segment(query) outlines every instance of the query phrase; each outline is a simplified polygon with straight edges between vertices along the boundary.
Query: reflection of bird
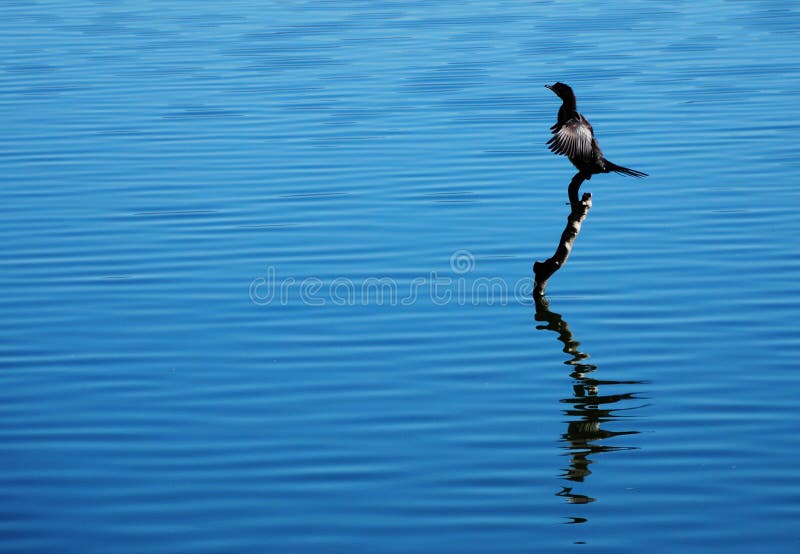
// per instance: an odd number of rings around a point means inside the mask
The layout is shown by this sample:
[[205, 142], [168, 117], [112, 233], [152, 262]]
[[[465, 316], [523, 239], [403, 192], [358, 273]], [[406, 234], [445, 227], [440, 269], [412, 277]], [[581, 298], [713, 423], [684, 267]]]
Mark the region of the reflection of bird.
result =
[[[537, 294], [534, 298], [535, 304], [535, 320], [546, 324], [538, 325], [537, 329], [554, 331], [563, 345], [562, 351], [573, 357], [563, 363], [574, 369], [570, 374], [573, 379], [572, 396], [560, 401], [569, 407], [563, 411], [567, 418], [567, 430], [561, 437], [565, 449], [571, 453], [569, 465], [561, 476], [572, 483], [583, 483], [592, 473], [590, 466], [598, 454], [614, 451], [635, 449], [636, 447], [610, 445], [607, 441], [625, 435], [637, 434], [639, 431], [613, 431], [601, 428], [606, 424], [616, 421], [623, 422], [620, 412], [637, 408], [637, 406], [623, 406], [638, 397], [633, 393], [601, 394], [599, 390], [620, 385], [639, 385], [642, 381], [623, 381], [601, 380], [596, 377], [596, 365], [588, 363], [589, 354], [579, 351], [580, 344], [574, 337], [568, 324], [561, 315], [550, 310], [548, 300], [543, 296]], [[595, 501], [593, 497], [573, 492], [573, 487], [563, 486], [557, 496], [565, 497], [570, 504], [585, 504]]]
[[548, 142], [549, 149], [556, 154], [567, 156], [571, 162], [579, 171], [582, 177], [588, 180], [593, 174], [614, 172], [635, 177], [643, 177], [648, 175], [642, 172], [617, 165], [605, 159], [597, 141], [594, 136], [593, 129], [589, 121], [576, 111], [576, 99], [571, 87], [558, 81], [553, 85], [544, 85], [561, 98], [563, 102], [559, 110], [557, 123], [551, 127], [553, 135]]

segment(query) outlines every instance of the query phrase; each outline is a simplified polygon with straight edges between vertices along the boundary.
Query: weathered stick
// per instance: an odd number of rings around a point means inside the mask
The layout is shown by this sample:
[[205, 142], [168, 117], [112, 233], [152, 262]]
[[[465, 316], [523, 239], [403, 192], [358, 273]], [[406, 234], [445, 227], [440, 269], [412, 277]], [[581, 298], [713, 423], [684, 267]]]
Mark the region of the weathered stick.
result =
[[578, 197], [578, 193], [581, 185], [585, 179], [582, 173], [578, 171], [573, 177], [568, 187], [568, 195], [570, 203], [573, 206], [579, 203]]
[[533, 266], [534, 278], [534, 296], [544, 295], [547, 283], [554, 273], [560, 269], [566, 262], [572, 249], [573, 244], [592, 205], [591, 193], [584, 193], [580, 201], [577, 200], [577, 193], [584, 179], [580, 172], [573, 177], [568, 190], [571, 206], [571, 210], [567, 220], [567, 224], [562, 234], [557, 248], [553, 256], [543, 262], [536, 261]]
[[[608, 444], [606, 440], [619, 436], [638, 434], [638, 430], [610, 430], [602, 428], [606, 423], [618, 420], [621, 424], [620, 413], [639, 408], [629, 404], [638, 397], [635, 392], [618, 392], [608, 395], [606, 386], [625, 385], [640, 385], [643, 381], [619, 381], [598, 379], [596, 374], [597, 366], [588, 363], [589, 355], [579, 350], [580, 344], [575, 338], [568, 324], [561, 315], [550, 310], [549, 302], [545, 296], [535, 296], [535, 320], [546, 324], [537, 326], [537, 330], [547, 330], [556, 332], [565, 352], [572, 358], [563, 363], [572, 368], [572, 395], [559, 401], [568, 407], [562, 412], [567, 418], [567, 430], [561, 437], [566, 449], [570, 452], [569, 467], [565, 468], [561, 478], [574, 483], [583, 483], [591, 474], [590, 466], [596, 461], [595, 457], [602, 453], [620, 450], [631, 450], [637, 447]], [[561, 489], [555, 496], [564, 497], [569, 504], [582, 504], [593, 502], [594, 498], [576, 491], [562, 483]], [[605, 393], [601, 395], [601, 387]]]

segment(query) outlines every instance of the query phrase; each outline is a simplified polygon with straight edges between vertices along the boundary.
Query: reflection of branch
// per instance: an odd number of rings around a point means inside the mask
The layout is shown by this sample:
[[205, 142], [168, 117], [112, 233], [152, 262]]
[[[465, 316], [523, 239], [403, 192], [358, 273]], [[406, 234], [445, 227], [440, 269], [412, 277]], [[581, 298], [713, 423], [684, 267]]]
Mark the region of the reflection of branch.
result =
[[580, 172], [575, 175], [570, 183], [568, 190], [571, 207], [571, 211], [568, 217], [566, 226], [563, 232], [557, 248], [553, 256], [543, 262], [536, 261], [532, 267], [535, 275], [534, 296], [543, 296], [549, 278], [564, 265], [572, 249], [573, 244], [592, 205], [591, 198], [591, 193], [584, 193], [582, 199], [578, 202], [577, 195], [580, 187], [584, 180], [583, 176]]
[[[561, 315], [550, 310], [548, 298], [535, 294], [535, 320], [547, 324], [537, 325], [537, 329], [554, 331], [563, 345], [563, 351], [572, 357], [565, 364], [572, 367], [572, 396], [560, 401], [569, 407], [562, 412], [567, 416], [567, 431], [560, 436], [571, 456], [569, 467], [564, 470], [563, 478], [574, 483], [582, 483], [591, 472], [589, 466], [593, 463], [589, 456], [611, 451], [631, 449], [628, 447], [607, 445], [602, 442], [613, 437], [638, 433], [638, 431], [609, 431], [600, 427], [604, 424], [620, 418], [619, 412], [637, 407], [618, 408], [617, 402], [626, 403], [637, 397], [632, 393], [600, 394], [601, 386], [641, 384], [641, 381], [621, 381], [601, 380], [594, 377], [597, 367], [587, 362], [589, 355], [579, 350], [580, 343], [575, 339], [568, 324]], [[556, 494], [563, 497], [571, 504], [584, 504], [593, 502], [594, 498], [574, 492], [572, 487], [562, 486], [562, 490]]]
[[535, 317], [536, 321], [547, 322], [547, 325], [541, 326], [537, 326], [537, 329], [543, 329], [555, 331], [558, 335], [558, 340], [564, 344], [563, 352], [572, 356], [573, 358], [564, 364], [576, 366], [576, 371], [572, 376], [577, 378], [576, 373], [585, 374], [596, 370], [596, 365], [582, 363], [582, 360], [588, 359], [589, 355], [578, 350], [580, 343], [575, 340], [567, 322], [565, 322], [560, 314], [550, 311], [549, 307], [551, 302], [543, 295], [535, 295]]

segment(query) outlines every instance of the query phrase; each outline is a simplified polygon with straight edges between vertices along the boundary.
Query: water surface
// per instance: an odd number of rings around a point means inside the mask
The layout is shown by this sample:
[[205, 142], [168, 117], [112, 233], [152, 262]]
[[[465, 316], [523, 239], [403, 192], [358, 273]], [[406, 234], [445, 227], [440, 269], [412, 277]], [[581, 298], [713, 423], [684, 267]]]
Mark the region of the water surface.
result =
[[[8, 1], [0, 8], [0, 165], [0, 236], [3, 246], [0, 307], [0, 538], [3, 552], [404, 552], [713, 551], [796, 551], [800, 510], [796, 409], [800, 318], [797, 114], [800, 11], [772, 2], [618, 2], [601, 5], [486, 1], [449, 4], [410, 1], [241, 3], [128, 1], [108, 2]], [[543, 85], [559, 80], [572, 84], [609, 160], [650, 173], [645, 181], [603, 174], [584, 184], [595, 201], [567, 265], [550, 281], [547, 304], [534, 305], [529, 294], [532, 261], [551, 255], [567, 217], [566, 190], [573, 168], [544, 146], [560, 103]]]

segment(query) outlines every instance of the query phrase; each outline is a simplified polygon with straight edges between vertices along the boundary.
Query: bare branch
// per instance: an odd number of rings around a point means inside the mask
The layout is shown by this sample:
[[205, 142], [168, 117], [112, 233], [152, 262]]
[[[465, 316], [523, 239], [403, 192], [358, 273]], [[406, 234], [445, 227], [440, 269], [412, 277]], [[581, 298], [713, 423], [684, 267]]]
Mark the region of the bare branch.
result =
[[573, 177], [568, 190], [570, 200], [571, 210], [567, 220], [567, 224], [562, 234], [557, 248], [553, 256], [543, 262], [536, 261], [533, 266], [533, 271], [535, 276], [534, 289], [534, 296], [540, 296], [544, 294], [548, 279], [566, 263], [583, 222], [587, 216], [592, 205], [591, 193], [584, 193], [580, 201], [577, 200], [578, 191], [584, 179], [580, 172]]

